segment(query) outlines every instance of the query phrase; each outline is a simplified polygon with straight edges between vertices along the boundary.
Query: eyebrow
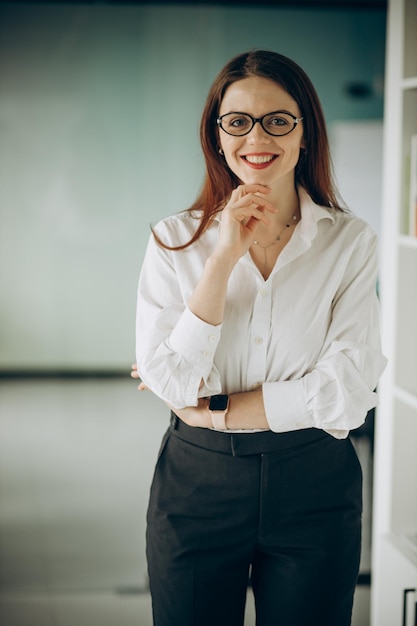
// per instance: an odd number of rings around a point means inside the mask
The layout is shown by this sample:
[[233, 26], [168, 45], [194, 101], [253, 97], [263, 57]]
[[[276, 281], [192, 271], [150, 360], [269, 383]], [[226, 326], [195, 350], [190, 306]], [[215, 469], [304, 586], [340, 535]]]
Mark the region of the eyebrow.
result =
[[[274, 110], [264, 114], [265, 115], [259, 116], [263, 118], [266, 114], [267, 115], [275, 113], [284, 113], [297, 118], [298, 116], [293, 113], [292, 112], [285, 109], [281, 109], [277, 110]], [[248, 115], [251, 117], [255, 117], [250, 114], [250, 113], [243, 111], [239, 111], [233, 110], [223, 114], [221, 115], [233, 114], [231, 113], [238, 114]]]

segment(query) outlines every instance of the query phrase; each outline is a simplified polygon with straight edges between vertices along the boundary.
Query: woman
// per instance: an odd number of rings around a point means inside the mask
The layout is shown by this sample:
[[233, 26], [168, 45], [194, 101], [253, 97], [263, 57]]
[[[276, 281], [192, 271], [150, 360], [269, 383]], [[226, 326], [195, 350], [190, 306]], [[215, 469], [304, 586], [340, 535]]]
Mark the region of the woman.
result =
[[351, 621], [352, 602], [359, 565], [361, 525], [361, 469], [347, 434], [362, 424], [369, 410], [376, 405], [375, 387], [386, 362], [380, 351], [376, 289], [376, 238], [369, 226], [340, 207], [332, 180], [327, 136], [321, 105], [311, 81], [297, 64], [278, 53], [252, 50], [233, 58], [221, 71], [210, 89], [201, 122], [201, 141], [206, 163], [206, 177], [200, 195], [190, 210], [160, 221], [150, 238], [139, 281], [137, 312], [137, 368], [143, 383], [172, 408], [171, 424], [163, 440], [151, 490], [147, 522], [147, 555], [155, 626], [242, 626], [249, 575], [254, 593], [258, 626], [347, 626]]

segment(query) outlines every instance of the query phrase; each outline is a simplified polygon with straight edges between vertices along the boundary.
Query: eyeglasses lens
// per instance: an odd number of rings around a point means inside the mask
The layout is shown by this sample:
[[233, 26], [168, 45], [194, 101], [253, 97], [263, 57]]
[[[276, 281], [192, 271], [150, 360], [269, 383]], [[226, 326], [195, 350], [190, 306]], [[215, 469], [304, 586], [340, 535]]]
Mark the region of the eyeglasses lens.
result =
[[[272, 113], [263, 117], [260, 122], [264, 130], [270, 135], [279, 136], [287, 134], [295, 128], [296, 122], [293, 117], [285, 113]], [[236, 136], [242, 136], [249, 133], [252, 129], [254, 125], [254, 121], [249, 115], [237, 113], [230, 113], [221, 117], [221, 127], [228, 134]]]

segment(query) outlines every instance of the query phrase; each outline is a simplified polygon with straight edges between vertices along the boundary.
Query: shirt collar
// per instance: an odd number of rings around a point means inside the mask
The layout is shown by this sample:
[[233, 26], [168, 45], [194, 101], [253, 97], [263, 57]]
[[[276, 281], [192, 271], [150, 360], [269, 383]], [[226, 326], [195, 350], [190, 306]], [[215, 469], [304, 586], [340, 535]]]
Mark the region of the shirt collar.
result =
[[299, 226], [300, 234], [305, 240], [312, 241], [316, 236], [318, 227], [317, 226], [318, 222], [323, 219], [330, 219], [334, 223], [335, 219], [331, 212], [331, 209], [319, 205], [314, 202], [303, 187], [298, 187], [298, 192], [300, 201], [301, 219]]

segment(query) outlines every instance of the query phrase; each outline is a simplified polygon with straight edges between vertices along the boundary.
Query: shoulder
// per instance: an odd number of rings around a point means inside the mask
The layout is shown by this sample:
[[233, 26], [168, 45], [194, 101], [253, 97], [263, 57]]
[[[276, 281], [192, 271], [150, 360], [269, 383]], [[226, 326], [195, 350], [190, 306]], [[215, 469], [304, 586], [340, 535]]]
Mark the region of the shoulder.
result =
[[349, 210], [341, 210], [320, 205], [315, 203], [302, 187], [299, 191], [300, 195], [302, 216], [302, 229], [304, 237], [311, 241], [318, 236], [324, 245], [327, 243], [337, 242], [338, 244], [351, 245], [356, 243], [376, 240], [376, 234], [368, 223]]
[[170, 246], [177, 246], [185, 243], [192, 237], [199, 225], [201, 218], [201, 212], [192, 211], [182, 211], [182, 212], [163, 218], [154, 225], [152, 226], [153, 230], [164, 243]]
[[344, 211], [333, 209], [328, 209], [333, 219], [333, 226], [335, 231], [342, 237], [344, 237], [353, 242], [358, 242], [356, 244], [376, 242], [377, 236], [372, 227], [364, 220], [350, 211]]

